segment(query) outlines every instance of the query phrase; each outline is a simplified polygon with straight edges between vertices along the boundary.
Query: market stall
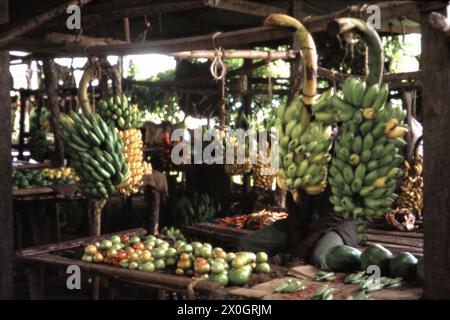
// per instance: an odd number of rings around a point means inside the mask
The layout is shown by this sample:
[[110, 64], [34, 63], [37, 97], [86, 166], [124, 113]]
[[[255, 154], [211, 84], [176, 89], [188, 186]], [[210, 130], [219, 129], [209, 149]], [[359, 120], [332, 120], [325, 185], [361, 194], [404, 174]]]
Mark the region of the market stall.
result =
[[[45, 299], [43, 284], [47, 278], [62, 279], [61, 274], [47, 271], [75, 265], [88, 274], [89, 298], [123, 298], [120, 286], [143, 287], [150, 298], [165, 299], [172, 293], [191, 299], [381, 300], [450, 298], [447, 249], [449, 242], [447, 145], [442, 141], [448, 122], [449, 26], [445, 2], [387, 1], [373, 4], [380, 17], [364, 1], [316, 3], [309, 1], [168, 1], [162, 2], [89, 0], [36, 2], [0, 0], [0, 106], [7, 116], [0, 119], [0, 265], [0, 297], [13, 298], [15, 286], [28, 289], [31, 299]], [[81, 10], [80, 28], [68, 28], [67, 7], [72, 5]], [[85, 222], [67, 220], [61, 224], [61, 210], [66, 216], [81, 204]], [[132, 54], [164, 54], [172, 67], [162, 68], [156, 55], [139, 60]], [[160, 70], [147, 77], [137, 75], [149, 67]], [[16, 270], [26, 270], [27, 281], [17, 276]], [[79, 57], [85, 57], [80, 66], [73, 66]], [[19, 77], [26, 84], [17, 86]], [[253, 140], [259, 149], [252, 149]]]

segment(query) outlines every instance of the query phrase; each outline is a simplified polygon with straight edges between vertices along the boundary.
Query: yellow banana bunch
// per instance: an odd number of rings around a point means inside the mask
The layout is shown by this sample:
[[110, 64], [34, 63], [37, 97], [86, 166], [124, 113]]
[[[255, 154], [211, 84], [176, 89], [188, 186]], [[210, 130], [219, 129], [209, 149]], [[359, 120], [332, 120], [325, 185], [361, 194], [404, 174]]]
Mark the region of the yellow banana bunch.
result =
[[143, 180], [144, 170], [147, 166], [143, 164], [143, 144], [141, 131], [138, 129], [127, 129], [129, 130], [119, 131], [118, 134], [119, 139], [124, 143], [123, 151], [125, 156], [125, 160], [128, 166], [129, 170], [129, 176], [126, 182], [119, 187], [119, 192], [124, 195], [129, 196], [134, 193], [137, 193], [139, 189], [138, 188], [143, 184]]
[[254, 186], [265, 190], [269, 190], [273, 187], [272, 186], [275, 176], [270, 174], [271, 164], [270, 162], [263, 161], [261, 157], [258, 157], [257, 162], [252, 168], [252, 174], [254, 181]]
[[46, 175], [48, 179], [53, 180], [60, 180], [58, 179], [68, 180], [79, 181], [80, 179], [76, 174], [73, 168], [69, 167], [59, 167], [61, 168], [56, 168], [50, 169], [52, 168], [46, 168], [42, 169], [42, 172]]
[[423, 189], [424, 185], [422, 173], [423, 171], [423, 161], [422, 157], [417, 157], [414, 164], [410, 164], [406, 159], [404, 162], [404, 170], [403, 179], [402, 183], [400, 187], [401, 191], [400, 195], [397, 201], [398, 206], [401, 208], [406, 208], [413, 209], [420, 214], [423, 208]]

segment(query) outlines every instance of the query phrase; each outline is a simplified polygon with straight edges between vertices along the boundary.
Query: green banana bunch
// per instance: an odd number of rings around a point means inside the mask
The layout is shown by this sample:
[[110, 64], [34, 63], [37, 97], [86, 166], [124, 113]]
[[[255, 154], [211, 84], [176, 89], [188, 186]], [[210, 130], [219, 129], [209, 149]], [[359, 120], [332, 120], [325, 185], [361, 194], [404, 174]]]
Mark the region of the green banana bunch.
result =
[[335, 93], [335, 91], [333, 87], [326, 91], [321, 94], [318, 98], [315, 104], [311, 106], [311, 111], [315, 118], [317, 120], [327, 125], [331, 125], [337, 121], [337, 113], [331, 102], [331, 101]]
[[98, 103], [97, 111], [104, 121], [110, 126], [116, 127], [121, 130], [131, 129], [134, 128], [138, 128], [142, 126], [142, 114], [136, 106], [130, 106], [128, 99], [123, 93], [121, 96], [115, 96], [110, 98], [106, 100], [100, 100]]
[[115, 192], [117, 187], [127, 178], [128, 172], [128, 168], [122, 150], [124, 145], [117, 137], [116, 131], [110, 127], [96, 114], [83, 114], [72, 112], [69, 115], [61, 114], [59, 119], [62, 129], [62, 136], [65, 148], [71, 156], [72, 161], [72, 165], [76, 173], [80, 178], [80, 190], [86, 197], [96, 200], [103, 199]]
[[330, 99], [337, 112], [337, 117], [340, 121], [344, 121], [341, 134], [335, 143], [335, 153], [329, 171], [329, 181], [332, 192], [330, 200], [334, 206], [334, 210], [345, 218], [356, 220], [360, 241], [364, 241], [367, 220], [382, 216], [389, 211], [397, 196], [394, 192], [397, 180], [402, 174], [401, 166], [403, 159], [400, 153], [399, 149], [406, 145], [403, 136], [406, 130], [402, 124], [406, 115], [405, 111], [386, 102], [389, 91], [387, 84], [380, 87], [376, 83], [367, 89], [364, 82], [350, 76], [344, 81], [341, 96], [335, 95]]
[[278, 119], [282, 119], [278, 125], [280, 146], [280, 169], [278, 174], [280, 187], [284, 188], [293, 192], [298, 189], [303, 189], [306, 193], [314, 195], [322, 192], [326, 186], [327, 170], [327, 166], [331, 158], [329, 151], [332, 143], [329, 139], [330, 127], [319, 121], [310, 121], [309, 112], [302, 103], [300, 97], [297, 96], [287, 108], [281, 106], [277, 111]]

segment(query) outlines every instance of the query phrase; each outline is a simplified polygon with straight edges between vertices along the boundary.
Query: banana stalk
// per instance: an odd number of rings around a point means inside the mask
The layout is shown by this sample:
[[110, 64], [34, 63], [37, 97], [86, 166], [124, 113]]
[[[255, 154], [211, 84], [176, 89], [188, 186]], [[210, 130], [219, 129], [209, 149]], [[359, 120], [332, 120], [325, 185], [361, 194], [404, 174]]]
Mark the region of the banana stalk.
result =
[[317, 54], [315, 45], [311, 35], [302, 23], [295, 19], [287, 15], [281, 14], [271, 14], [263, 23], [264, 26], [276, 26], [294, 28], [296, 31], [294, 35], [298, 41], [302, 53], [303, 67], [303, 78], [302, 100], [304, 104], [310, 106], [315, 103], [317, 78]]
[[354, 31], [361, 35], [362, 38], [368, 46], [368, 53], [369, 57], [368, 62], [368, 68], [369, 70], [366, 82], [368, 88], [375, 84], [381, 85], [383, 69], [383, 53], [381, 41], [376, 31], [372, 26], [361, 20], [354, 18], [337, 18], [328, 25], [328, 32], [333, 35], [341, 34]]

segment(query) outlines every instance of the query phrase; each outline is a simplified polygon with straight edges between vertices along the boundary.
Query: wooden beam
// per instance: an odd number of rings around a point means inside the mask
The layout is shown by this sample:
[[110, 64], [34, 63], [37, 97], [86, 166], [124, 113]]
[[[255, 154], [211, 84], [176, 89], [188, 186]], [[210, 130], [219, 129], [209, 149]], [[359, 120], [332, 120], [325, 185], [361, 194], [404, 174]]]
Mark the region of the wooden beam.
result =
[[180, 12], [193, 10], [203, 8], [205, 7], [204, 0], [192, 0], [188, 1], [184, 1], [167, 3], [166, 1], [161, 1], [158, 3], [142, 3], [142, 1], [133, 3], [128, 1], [124, 2], [125, 6], [121, 4], [117, 5], [103, 4], [89, 7], [82, 17], [82, 23], [89, 23], [93, 21], [98, 21], [100, 12], [103, 21], [117, 20], [121, 20], [125, 17], [129, 17], [129, 18], [163, 14]]
[[[383, 75], [382, 81], [386, 83], [405, 80], [406, 81], [416, 81], [422, 79], [422, 71], [414, 71], [416, 72], [394, 73], [387, 73]], [[358, 75], [346, 74], [332, 71], [328, 69], [319, 66], [317, 72], [319, 77], [321, 77], [332, 81], [343, 82], [346, 78], [351, 76], [362, 77]]]
[[[212, 39], [212, 35], [203, 35], [176, 39], [150, 41], [128, 44], [104, 46], [94, 46], [87, 49], [87, 52], [93, 54], [115, 54], [119, 55], [147, 53], [164, 53], [189, 50], [214, 49], [214, 45]], [[215, 42], [218, 47], [227, 48], [231, 48], [248, 44], [252, 44], [270, 40], [282, 39], [288, 37], [291, 33], [289, 30], [266, 27], [251, 28], [228, 32], [221, 33], [215, 37]]]
[[51, 114], [50, 121], [50, 125], [54, 135], [54, 143], [55, 147], [54, 154], [52, 158], [52, 166], [56, 168], [60, 167], [64, 165], [64, 148], [60, 130], [59, 119], [60, 110], [59, 106], [57, 90], [58, 84], [58, 80], [56, 74], [55, 64], [51, 58], [47, 58], [43, 60], [43, 68], [45, 79], [45, 83]]
[[[450, 110], [448, 106], [450, 99], [450, 51], [447, 37], [440, 32], [435, 30], [428, 22], [430, 10], [428, 6], [439, 3], [436, 1], [421, 1], [422, 50], [421, 59], [421, 65], [424, 80], [422, 94], [424, 128], [423, 133], [425, 150], [424, 159], [426, 166], [424, 172], [425, 188], [423, 213], [425, 218], [424, 227], [424, 260], [425, 264], [424, 295], [425, 299], [450, 299], [450, 167], [442, 164], [448, 164], [448, 157], [450, 153], [450, 145], [442, 139], [447, 136], [450, 125]], [[445, 3], [439, 2], [444, 8], [436, 12], [444, 14]]]
[[119, 40], [108, 38], [97, 38], [80, 35], [66, 34], [53, 32], [46, 35], [46, 41], [50, 43], [72, 46], [77, 45], [75, 46], [85, 47], [98, 46], [118, 44], [124, 44], [128, 42], [126, 41]]
[[83, 5], [92, 1], [93, 0], [70, 0], [63, 3], [27, 21], [15, 26], [10, 27], [8, 30], [3, 31], [0, 35], [0, 48], [15, 39], [29, 32], [50, 20], [51, 19], [60, 15], [66, 12], [68, 6], [73, 5]]
[[287, 10], [278, 7], [265, 4], [258, 3], [253, 1], [235, 0], [203, 0], [206, 7], [225, 10], [235, 12], [259, 16], [266, 17], [274, 13], [280, 13], [287, 14]]
[[[276, 60], [281, 59], [285, 60], [294, 59], [298, 53], [294, 50], [280, 51], [272, 51], [250, 50], [224, 50], [219, 52], [221, 53], [223, 59], [234, 59], [238, 58], [251, 59]], [[170, 53], [166, 55], [172, 56], [179, 59], [190, 59], [205, 58], [211, 60], [215, 58], [217, 54], [215, 50], [195, 50], [193, 51], [186, 51]]]
[[[12, 265], [13, 261], [14, 245], [12, 201], [12, 173], [11, 144], [11, 119], [10, 115], [11, 109], [11, 100], [10, 95], [11, 81], [9, 69], [9, 53], [6, 51], [0, 51], [0, 114], [5, 115], [0, 118], [0, 215], [0, 299], [13, 299], [14, 291]], [[9, 9], [8, 4], [9, 0], [0, 0], [0, 25], [7, 23], [9, 19], [8, 15]]]

